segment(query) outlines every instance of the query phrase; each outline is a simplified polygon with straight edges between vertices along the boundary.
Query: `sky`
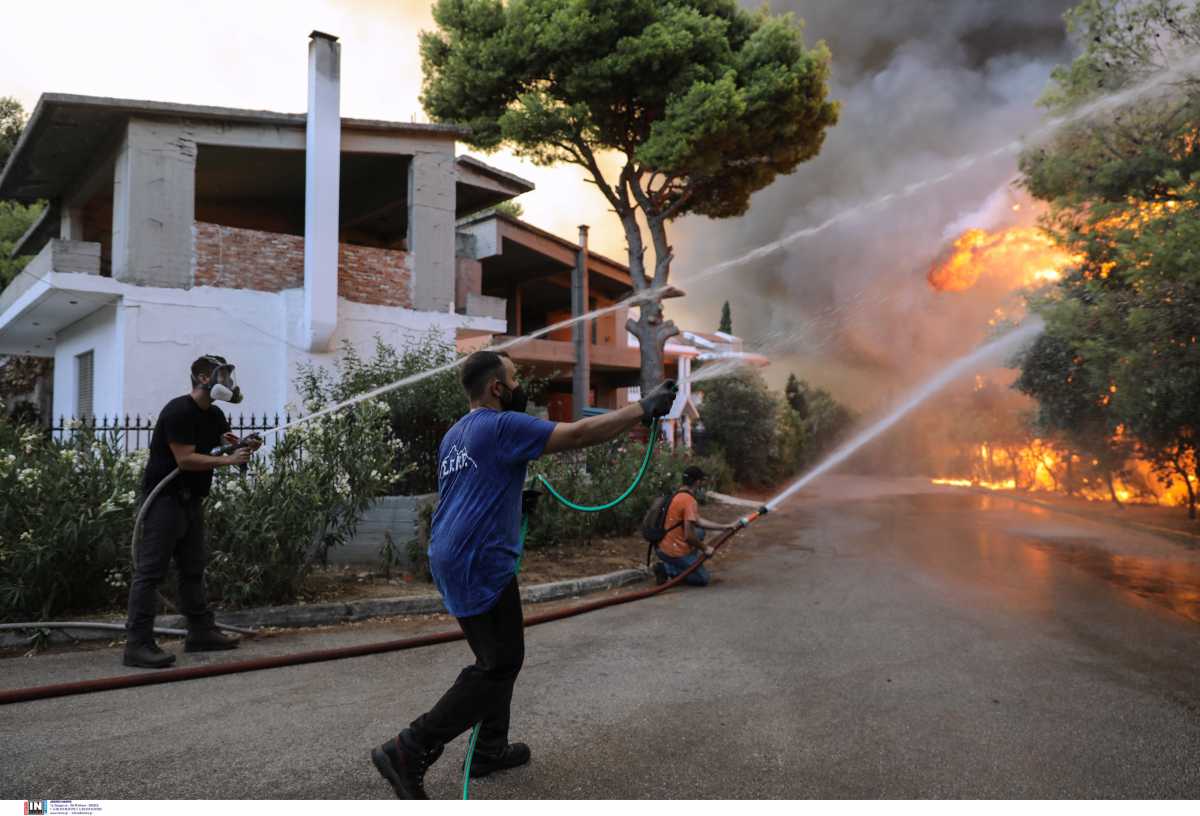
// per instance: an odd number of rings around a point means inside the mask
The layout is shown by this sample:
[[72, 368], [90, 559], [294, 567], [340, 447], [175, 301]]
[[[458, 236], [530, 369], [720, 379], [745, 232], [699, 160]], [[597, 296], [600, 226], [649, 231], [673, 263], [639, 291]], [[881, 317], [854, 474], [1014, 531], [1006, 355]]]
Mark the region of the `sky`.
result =
[[[932, 292], [924, 280], [930, 261], [965, 226], [1000, 227], [1009, 222], [1013, 159], [989, 162], [882, 210], [874, 210], [731, 272], [688, 284], [689, 275], [887, 192], [944, 172], [962, 157], [1006, 143], [1035, 127], [1043, 116], [1035, 104], [1053, 67], [1072, 55], [1061, 18], [1069, 0], [774, 0], [769, 7], [804, 18], [808, 42], [825, 39], [833, 52], [832, 96], [842, 102], [842, 114], [819, 156], [757, 194], [746, 217], [716, 221], [691, 216], [672, 224], [673, 276], [690, 294], [669, 304], [668, 314], [688, 328], [715, 330], [723, 299], [732, 300], [735, 331], [773, 359], [767, 378], [777, 386], [792, 372], [840, 392], [861, 410], [978, 343], [986, 317], [996, 308], [984, 292], [954, 297]], [[433, 28], [428, 3], [414, 0], [252, 0], [202, 0], [180, 13], [180, 4], [118, 0], [99, 3], [78, 1], [10, 4], [4, 15], [9, 35], [0, 54], [0, 95], [14, 95], [31, 111], [41, 92], [60, 92], [297, 112], [305, 109], [307, 36], [313, 28], [337, 35], [342, 45], [342, 110], [343, 116], [426, 122], [420, 103], [419, 30]], [[526, 220], [573, 240], [579, 224], [591, 225], [591, 248], [623, 261], [626, 249], [618, 224], [598, 192], [575, 167], [538, 168], [503, 151], [480, 158], [535, 182], [537, 190], [520, 198]]]

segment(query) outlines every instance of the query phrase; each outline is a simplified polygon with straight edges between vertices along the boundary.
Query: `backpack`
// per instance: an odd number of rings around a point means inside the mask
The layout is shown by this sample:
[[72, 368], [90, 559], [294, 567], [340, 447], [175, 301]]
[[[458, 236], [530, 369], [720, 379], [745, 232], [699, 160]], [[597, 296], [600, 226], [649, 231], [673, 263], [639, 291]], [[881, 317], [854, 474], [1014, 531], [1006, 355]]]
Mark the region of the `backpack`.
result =
[[680, 490], [675, 490], [670, 493], [659, 496], [652, 502], [643, 519], [641, 529], [642, 536], [647, 540], [648, 544], [646, 564], [649, 568], [652, 553], [655, 546], [662, 541], [667, 533], [683, 524], [682, 521], [668, 528], [664, 527], [671, 503]]

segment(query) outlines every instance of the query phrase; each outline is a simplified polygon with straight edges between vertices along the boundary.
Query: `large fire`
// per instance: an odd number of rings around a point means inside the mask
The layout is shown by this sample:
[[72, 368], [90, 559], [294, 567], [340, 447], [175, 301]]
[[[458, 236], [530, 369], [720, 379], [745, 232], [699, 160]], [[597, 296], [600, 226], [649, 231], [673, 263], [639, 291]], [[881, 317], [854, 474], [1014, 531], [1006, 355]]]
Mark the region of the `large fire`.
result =
[[996, 232], [968, 228], [932, 265], [927, 276], [929, 283], [939, 291], [960, 292], [973, 288], [981, 279], [1009, 289], [1057, 281], [1065, 269], [1077, 260], [1074, 256], [1054, 244], [1053, 239], [1037, 227], [1016, 226]]
[[[1021, 490], [1025, 491], [1063, 493], [1091, 500], [1186, 506], [1188, 502], [1187, 487], [1179, 476], [1169, 481], [1162, 478], [1145, 462], [1133, 459], [1126, 461], [1120, 473], [1113, 476], [1110, 484], [1092, 468], [1099, 462], [1088, 462], [1040, 439], [1033, 439], [1029, 444], [1010, 447], [980, 444], [966, 472], [952, 477], [932, 479], [932, 484], [984, 488], [990, 490]], [[1200, 489], [1200, 485], [1192, 480], [1193, 491]]]
[[[1130, 459], [1116, 472], [1106, 476], [1096, 461], [1085, 461], [1061, 446], [1023, 433], [1018, 415], [1033, 407], [1014, 404], [1011, 400], [1025, 401], [1003, 384], [990, 382], [984, 377], [977, 377], [974, 391], [979, 403], [966, 413], [983, 413], [993, 418], [991, 440], [950, 446], [956, 452], [944, 478], [933, 479], [934, 484], [977, 487], [992, 490], [1016, 490], [1064, 493], [1092, 500], [1179, 505], [1188, 504], [1188, 487], [1179, 476], [1167, 477], [1158, 473], [1145, 461]], [[995, 231], [968, 228], [934, 262], [927, 275], [931, 287], [943, 292], [963, 292], [982, 285], [1008, 292], [1058, 281], [1065, 271], [1082, 260], [1056, 245], [1050, 236], [1035, 226], [1018, 225]], [[1108, 226], [1129, 227], [1176, 205], [1172, 203], [1143, 205], [1136, 213], [1109, 222]], [[1200, 492], [1200, 484], [1191, 479], [1192, 492]], [[994, 421], [1011, 416], [1011, 423]]]

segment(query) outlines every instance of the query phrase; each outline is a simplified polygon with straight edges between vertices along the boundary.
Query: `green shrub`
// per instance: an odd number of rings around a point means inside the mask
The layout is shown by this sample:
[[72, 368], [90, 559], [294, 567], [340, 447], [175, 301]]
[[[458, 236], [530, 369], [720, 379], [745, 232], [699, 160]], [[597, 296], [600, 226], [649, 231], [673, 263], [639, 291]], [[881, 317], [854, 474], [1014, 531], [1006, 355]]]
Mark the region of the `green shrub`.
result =
[[318, 419], [287, 432], [271, 452], [257, 455], [244, 476], [235, 467], [217, 471], [205, 518], [212, 550], [208, 576], [210, 592], [226, 606], [292, 602], [315, 562], [324, 562], [327, 551], [353, 538], [359, 518], [375, 498], [386, 493], [394, 477], [392, 459], [396, 445], [390, 434], [387, 406], [375, 399]]
[[700, 413], [706, 438], [722, 449], [738, 483], [748, 485], [768, 485], [777, 476], [772, 467], [772, 455], [775, 445], [777, 415], [779, 404], [768, 388], [760, 373], [755, 369], [743, 368], [728, 376], [704, 382]]
[[807, 465], [810, 448], [808, 433], [804, 421], [785, 399], [781, 397], [776, 399], [776, 423], [770, 457], [770, 470], [775, 482], [793, 479]]
[[0, 618], [7, 620], [47, 619], [60, 612], [106, 608], [122, 604], [126, 598], [130, 539], [144, 455], [125, 456], [117, 435], [95, 435], [80, 431], [66, 445], [50, 441], [36, 429], [0, 421]]
[[[394, 466], [399, 477], [389, 488], [393, 495], [423, 494], [437, 491], [437, 452], [441, 439], [453, 424], [468, 411], [468, 404], [459, 381], [458, 368], [450, 369], [422, 380], [419, 385], [392, 390], [380, 396], [389, 407], [392, 433], [397, 442]], [[306, 394], [321, 394], [328, 402], [337, 402], [436, 367], [455, 362], [459, 355], [452, 341], [448, 341], [436, 328], [427, 334], [411, 340], [398, 350], [376, 337], [374, 356], [365, 360], [349, 343], [344, 343], [341, 358], [333, 369], [306, 367], [301, 368], [299, 383]]]
[[409, 567], [412, 573], [429, 582], [433, 581], [428, 558], [428, 549], [433, 513], [437, 503], [436, 499], [423, 504], [418, 511], [418, 536], [408, 541], [406, 545]]

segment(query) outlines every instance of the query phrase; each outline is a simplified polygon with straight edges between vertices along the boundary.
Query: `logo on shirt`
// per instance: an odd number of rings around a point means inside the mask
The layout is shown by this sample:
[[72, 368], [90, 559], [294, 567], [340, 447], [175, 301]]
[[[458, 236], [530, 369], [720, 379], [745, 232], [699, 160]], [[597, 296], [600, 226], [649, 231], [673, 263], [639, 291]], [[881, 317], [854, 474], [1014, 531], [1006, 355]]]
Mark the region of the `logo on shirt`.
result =
[[441, 476], [446, 477], [463, 470], [469, 466], [473, 468], [478, 469], [476, 462], [470, 457], [469, 452], [465, 449], [459, 449], [456, 445], [452, 445], [448, 453], [443, 459], [441, 463]]

